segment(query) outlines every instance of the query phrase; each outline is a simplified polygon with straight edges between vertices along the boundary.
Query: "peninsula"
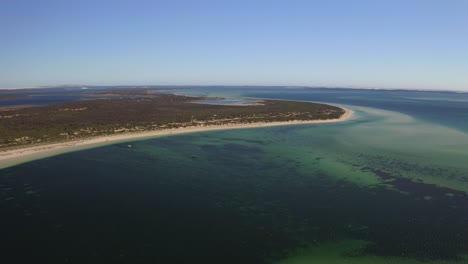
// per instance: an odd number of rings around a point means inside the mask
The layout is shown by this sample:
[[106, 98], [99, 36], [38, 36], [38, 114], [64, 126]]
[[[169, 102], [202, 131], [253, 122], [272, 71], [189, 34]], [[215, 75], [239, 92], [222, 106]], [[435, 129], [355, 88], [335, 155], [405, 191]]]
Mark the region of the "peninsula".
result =
[[248, 128], [268, 126], [333, 122], [341, 121], [350, 117], [351, 111], [334, 106], [316, 103], [276, 100], [263, 100], [252, 104], [238, 105], [227, 105], [203, 104], [204, 100], [214, 99], [212, 98], [192, 97], [168, 94], [156, 93], [147, 94], [143, 91], [129, 95], [120, 91], [115, 93], [107, 93], [108, 99], [89, 100], [37, 107], [33, 107], [0, 111], [0, 168], [65, 152], [113, 143], [165, 135], [213, 130]]

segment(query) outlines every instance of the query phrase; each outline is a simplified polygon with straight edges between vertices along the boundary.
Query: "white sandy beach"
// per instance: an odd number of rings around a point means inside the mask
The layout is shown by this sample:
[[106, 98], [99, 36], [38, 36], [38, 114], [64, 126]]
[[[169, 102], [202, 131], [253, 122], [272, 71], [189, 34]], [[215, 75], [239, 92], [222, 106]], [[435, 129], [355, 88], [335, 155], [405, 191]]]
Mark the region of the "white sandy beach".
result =
[[127, 133], [86, 139], [82, 140], [41, 145], [17, 149], [0, 152], [0, 169], [38, 159], [49, 157], [60, 154], [112, 144], [147, 139], [160, 136], [174, 135], [188, 133], [210, 131], [233, 129], [240, 129], [264, 127], [291, 125], [311, 124], [315, 124], [339, 122], [349, 120], [353, 114], [351, 110], [343, 108], [346, 112], [338, 119], [303, 121], [272, 122], [268, 122], [237, 124], [213, 125], [208, 126], [186, 127], [174, 129], [157, 130], [153, 131]]

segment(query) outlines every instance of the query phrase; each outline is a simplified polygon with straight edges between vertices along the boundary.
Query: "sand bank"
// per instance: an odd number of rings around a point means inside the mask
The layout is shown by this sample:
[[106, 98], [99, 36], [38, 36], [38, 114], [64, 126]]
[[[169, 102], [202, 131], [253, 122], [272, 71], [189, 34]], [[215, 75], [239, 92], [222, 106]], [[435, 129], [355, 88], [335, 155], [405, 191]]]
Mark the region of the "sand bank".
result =
[[140, 132], [136, 132], [113, 135], [103, 136], [75, 141], [40, 145], [0, 152], [0, 169], [27, 162], [69, 152], [93, 148], [106, 145], [125, 142], [148, 139], [154, 137], [199, 132], [233, 129], [241, 129], [265, 127], [290, 125], [315, 124], [339, 122], [347, 120], [351, 118], [353, 114], [351, 110], [342, 108], [346, 111], [339, 119], [300, 121], [272, 122], [245, 123], [188, 127]]

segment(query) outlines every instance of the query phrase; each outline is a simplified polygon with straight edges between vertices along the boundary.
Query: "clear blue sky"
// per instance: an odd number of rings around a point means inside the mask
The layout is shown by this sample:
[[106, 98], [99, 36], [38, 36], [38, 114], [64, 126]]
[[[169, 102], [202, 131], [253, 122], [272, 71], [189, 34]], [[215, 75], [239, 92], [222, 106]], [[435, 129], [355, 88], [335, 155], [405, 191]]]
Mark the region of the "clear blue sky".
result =
[[0, 8], [0, 87], [70, 84], [111, 85], [115, 84], [246, 85], [300, 85], [468, 90], [468, 0], [304, 0], [266, 1], [244, 0], [185, 0], [108, 1], [90, 0], [71, 1], [63, 0], [1, 0]]

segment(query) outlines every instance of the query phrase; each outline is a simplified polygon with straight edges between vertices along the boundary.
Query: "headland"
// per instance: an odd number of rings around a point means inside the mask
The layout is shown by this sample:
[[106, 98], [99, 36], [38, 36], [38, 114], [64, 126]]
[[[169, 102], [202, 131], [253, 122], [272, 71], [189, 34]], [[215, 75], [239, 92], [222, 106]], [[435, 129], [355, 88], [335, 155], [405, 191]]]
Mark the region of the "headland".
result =
[[351, 110], [325, 104], [277, 100], [263, 100], [261, 104], [249, 104], [242, 106], [202, 104], [198, 101], [210, 99], [164, 94], [152, 94], [148, 96], [137, 96], [133, 98], [89, 100], [85, 101], [5, 111], [0, 112], [0, 169], [33, 160], [69, 152], [122, 142], [147, 139], [153, 137], [218, 130], [253, 128], [275, 126], [328, 123], [344, 121], [349, 119], [353, 115]]

